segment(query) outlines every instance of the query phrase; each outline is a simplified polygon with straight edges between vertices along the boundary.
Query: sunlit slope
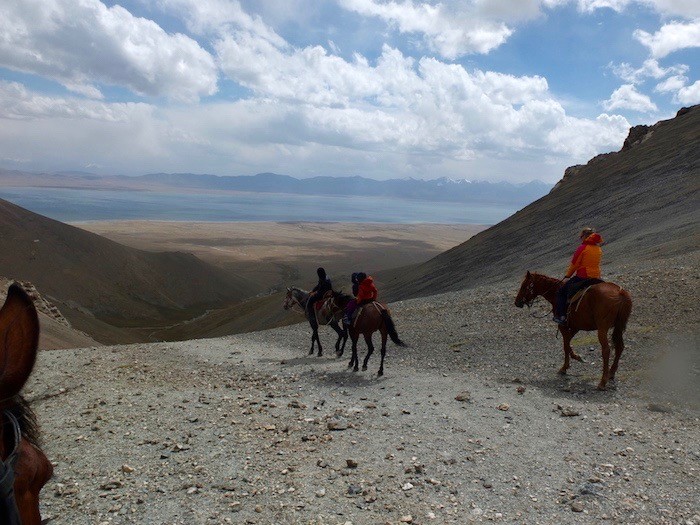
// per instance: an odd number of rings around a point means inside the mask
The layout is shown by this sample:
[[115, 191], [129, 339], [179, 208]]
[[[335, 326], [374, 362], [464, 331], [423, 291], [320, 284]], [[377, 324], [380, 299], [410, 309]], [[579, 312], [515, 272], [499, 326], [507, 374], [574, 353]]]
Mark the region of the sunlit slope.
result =
[[505, 279], [513, 280], [516, 286], [525, 271], [529, 269], [554, 271], [563, 276], [570, 255], [577, 243], [577, 229], [589, 225], [599, 229], [606, 241], [603, 263], [617, 263], [679, 255], [697, 251], [700, 244], [700, 105], [680, 110], [675, 118], [660, 122], [648, 128], [634, 127], [621, 151], [597, 156], [584, 165], [568, 168], [563, 179], [551, 192], [500, 223], [478, 234], [462, 244], [422, 264], [383, 274], [385, 294], [395, 300], [472, 287]]

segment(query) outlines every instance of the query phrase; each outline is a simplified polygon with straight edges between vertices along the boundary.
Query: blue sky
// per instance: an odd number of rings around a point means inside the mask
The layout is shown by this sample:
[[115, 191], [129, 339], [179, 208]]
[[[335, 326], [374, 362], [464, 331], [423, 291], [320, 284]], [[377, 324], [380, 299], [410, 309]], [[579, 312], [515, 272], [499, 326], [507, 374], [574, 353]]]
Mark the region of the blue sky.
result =
[[432, 2], [415, 0], [131, 0], [120, 2], [92, 0], [11, 0], [0, 4], [0, 167], [33, 171], [85, 170], [103, 174], [138, 174], [160, 171], [239, 175], [270, 171], [299, 177], [360, 175], [381, 179], [406, 177], [555, 182], [569, 165], [585, 162], [596, 154], [619, 149], [630, 126], [672, 117], [680, 107], [700, 103], [700, 3], [695, 0], [472, 0]]

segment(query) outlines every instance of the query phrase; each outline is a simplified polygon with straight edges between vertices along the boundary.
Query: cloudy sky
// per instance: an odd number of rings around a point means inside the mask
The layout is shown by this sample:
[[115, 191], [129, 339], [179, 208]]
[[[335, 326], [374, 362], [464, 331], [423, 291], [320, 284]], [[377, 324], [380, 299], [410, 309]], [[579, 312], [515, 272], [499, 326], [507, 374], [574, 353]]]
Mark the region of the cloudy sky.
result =
[[0, 5], [0, 167], [36, 171], [80, 170], [108, 174], [139, 174], [158, 171], [242, 175], [268, 171], [300, 177], [319, 175], [361, 175], [380, 179], [404, 177], [518, 181], [559, 179], [565, 167], [619, 148], [630, 126], [671, 117], [682, 106], [700, 103], [700, 1], [696, 0], [273, 0], [1, 0]]

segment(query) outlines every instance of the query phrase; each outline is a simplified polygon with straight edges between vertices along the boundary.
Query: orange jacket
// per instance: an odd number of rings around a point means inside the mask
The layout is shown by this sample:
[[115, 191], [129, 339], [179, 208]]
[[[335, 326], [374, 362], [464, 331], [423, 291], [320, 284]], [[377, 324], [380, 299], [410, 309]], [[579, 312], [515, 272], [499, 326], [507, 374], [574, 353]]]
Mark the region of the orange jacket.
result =
[[601, 236], [597, 233], [593, 233], [587, 237], [575, 252], [566, 273], [566, 277], [571, 277], [575, 272], [578, 277], [585, 278], [601, 278], [600, 262], [602, 257], [602, 252], [600, 245], [603, 241]]
[[375, 285], [371, 276], [367, 276], [359, 285], [359, 288], [357, 296], [357, 303], [364, 301], [369, 300], [375, 301], [378, 296], [378, 291]]

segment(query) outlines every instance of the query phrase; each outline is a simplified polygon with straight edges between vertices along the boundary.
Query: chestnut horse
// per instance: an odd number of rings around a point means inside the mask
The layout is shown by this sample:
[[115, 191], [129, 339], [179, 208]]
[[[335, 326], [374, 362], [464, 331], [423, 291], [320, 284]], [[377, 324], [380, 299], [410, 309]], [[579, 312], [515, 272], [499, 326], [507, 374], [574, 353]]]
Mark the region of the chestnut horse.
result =
[[[631, 295], [619, 285], [609, 282], [603, 282], [590, 287], [579, 301], [570, 307], [565, 325], [559, 325], [559, 330], [563, 336], [564, 356], [564, 363], [558, 373], [566, 374], [570, 358], [582, 362], [581, 357], [574, 352], [570, 344], [571, 340], [578, 331], [597, 331], [602, 351], [603, 365], [602, 377], [598, 386], [598, 390], [604, 390], [609, 380], [614, 380], [620, 357], [624, 349], [623, 335], [632, 309]], [[561, 280], [528, 271], [522, 283], [515, 300], [515, 306], [521, 308], [526, 304], [529, 308], [537, 296], [541, 296], [555, 307], [557, 290], [564, 284]], [[609, 367], [610, 348], [608, 340], [608, 331], [613, 328], [612, 338], [615, 350], [615, 356], [611, 367]]]
[[[316, 315], [316, 312], [308, 309], [307, 305], [310, 293], [295, 287], [288, 288], [283, 305], [284, 310], [293, 309], [300, 313], [304, 314], [311, 327], [312, 331], [311, 348], [308, 355], [314, 354], [314, 344], [318, 343], [318, 356], [322, 357], [322, 346], [318, 335], [319, 319]], [[336, 354], [342, 355], [348, 336], [347, 331], [339, 326], [339, 322], [342, 318], [343, 314], [342, 310], [335, 308], [332, 311], [322, 312], [320, 321], [325, 324], [330, 326], [334, 329], [338, 336], [335, 346]]]
[[[347, 368], [352, 368], [356, 372], [359, 368], [359, 361], [357, 349], [357, 343], [360, 335], [363, 335], [368, 348], [362, 367], [363, 372], [367, 370], [368, 361], [374, 350], [374, 346], [372, 342], [372, 334], [379, 329], [381, 336], [381, 362], [377, 375], [382, 376], [384, 372], [384, 361], [386, 353], [387, 334], [397, 346], [405, 347], [406, 345], [399, 337], [387, 306], [374, 302], [357, 308], [362, 308], [349, 328], [352, 345], [352, 356]], [[335, 305], [342, 312], [353, 297], [339, 292], [332, 292]], [[344, 354], [342, 349], [336, 354], [340, 357]]]
[[38, 434], [35, 416], [27, 403], [19, 394], [33, 368], [37, 353], [39, 333], [39, 323], [33, 302], [16, 283], [9, 288], [5, 303], [0, 312], [0, 436], [0, 523], [10, 525], [40, 525], [39, 493], [53, 473], [53, 467], [38, 446]]

